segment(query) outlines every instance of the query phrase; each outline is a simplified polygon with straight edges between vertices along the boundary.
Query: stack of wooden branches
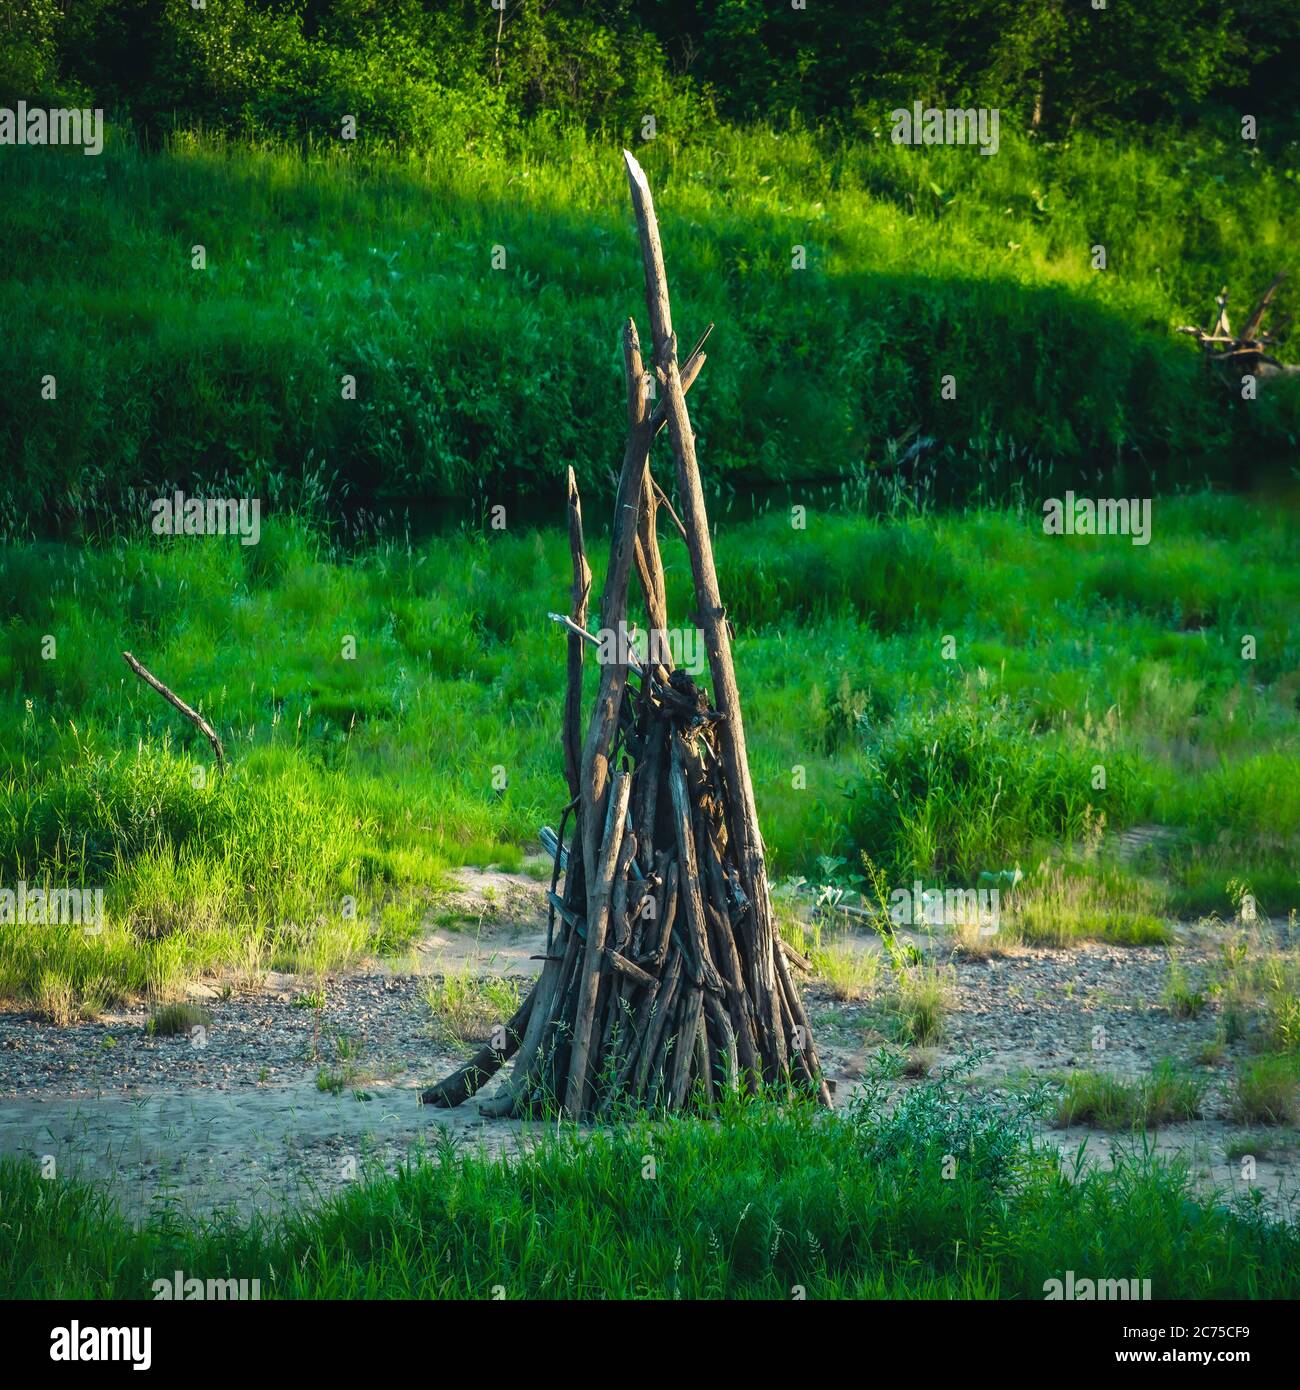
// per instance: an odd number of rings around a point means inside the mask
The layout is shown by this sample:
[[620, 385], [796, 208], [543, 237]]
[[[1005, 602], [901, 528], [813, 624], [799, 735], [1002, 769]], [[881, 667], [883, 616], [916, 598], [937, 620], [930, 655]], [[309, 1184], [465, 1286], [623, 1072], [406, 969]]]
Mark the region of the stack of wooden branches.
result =
[[[706, 359], [699, 346], [679, 365], [657, 222], [648, 183], [635, 158], [624, 152], [645, 267], [654, 374], [663, 391], [654, 405], [635, 324], [629, 319], [623, 333], [628, 425], [598, 637], [586, 628], [591, 577], [585, 554], [580, 503], [572, 469], [568, 475], [568, 514], [573, 573], [570, 614], [550, 615], [568, 631], [568, 684], [563, 727], [565, 767], [571, 798], [557, 833], [543, 834], [554, 856], [548, 947], [539, 979], [517, 1012], [465, 1066], [423, 1094], [426, 1104], [461, 1104], [514, 1056], [514, 1071], [481, 1110], [498, 1116], [562, 1112], [574, 1118], [607, 1115], [624, 1105], [672, 1109], [711, 1104], [727, 1089], [806, 1088], [829, 1104], [829, 1093], [792, 971], [807, 964], [782, 942], [775, 928], [732, 659], [729, 624], [719, 594], [712, 544], [685, 397]], [[657, 529], [662, 506], [687, 545], [714, 699], [673, 658]], [[648, 470], [652, 442], [666, 425], [671, 440], [681, 515], [674, 512]], [[581, 733], [583, 662], [592, 644], [601, 652], [599, 687], [585, 737]], [[649, 619], [644, 643], [629, 640], [626, 597], [635, 569]]]

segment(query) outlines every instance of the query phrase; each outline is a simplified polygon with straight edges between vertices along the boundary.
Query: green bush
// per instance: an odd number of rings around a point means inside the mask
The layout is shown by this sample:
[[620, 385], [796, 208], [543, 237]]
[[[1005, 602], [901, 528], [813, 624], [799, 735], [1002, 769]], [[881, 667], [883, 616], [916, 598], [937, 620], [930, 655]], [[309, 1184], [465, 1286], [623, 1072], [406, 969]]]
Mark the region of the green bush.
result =
[[1100, 804], [1112, 823], [1123, 824], [1140, 790], [1137, 771], [1126, 752], [1115, 747], [1106, 751], [1106, 792], [1093, 790], [1093, 769], [1099, 758], [1096, 741], [1076, 729], [1038, 730], [1011, 699], [956, 692], [939, 707], [914, 701], [902, 706], [888, 724], [872, 726], [864, 735], [863, 772], [853, 789], [848, 824], [855, 841], [906, 881], [914, 874], [954, 874], [971, 883], [981, 871], [1003, 867], [1029, 852], [1038, 841], [1079, 841]]

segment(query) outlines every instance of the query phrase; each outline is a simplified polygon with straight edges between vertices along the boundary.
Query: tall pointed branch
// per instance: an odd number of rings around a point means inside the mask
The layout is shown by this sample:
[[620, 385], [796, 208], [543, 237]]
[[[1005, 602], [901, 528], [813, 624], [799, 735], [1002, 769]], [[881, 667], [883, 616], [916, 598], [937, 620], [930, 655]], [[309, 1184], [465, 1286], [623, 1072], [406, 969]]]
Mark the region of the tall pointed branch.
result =
[[765, 1011], [759, 1036], [769, 1063], [779, 1074], [786, 1066], [786, 1050], [780, 1017], [774, 959], [776, 937], [746, 745], [744, 727], [725, 613], [721, 600], [692, 432], [682, 389], [661, 241], [652, 197], [644, 172], [630, 152], [624, 154], [645, 266], [647, 303], [653, 334], [655, 363], [666, 376], [668, 424], [674, 451], [682, 519], [685, 526], [698, 607], [713, 683], [714, 703], [724, 716], [718, 738], [731, 799], [731, 828], [736, 844], [743, 889], [750, 904], [751, 966], [756, 1007]]
[[[610, 559], [601, 605], [601, 629], [616, 632], [625, 618], [628, 585], [634, 557], [640, 503], [653, 433], [648, 421], [646, 383], [635, 322], [628, 318], [623, 337], [629, 428], [617, 496]], [[602, 665], [600, 682], [582, 758], [582, 783], [593, 813], [585, 819], [583, 851], [589, 891], [595, 890], [597, 839], [608, 784], [609, 758], [629, 668], [618, 660]]]
[[[571, 798], [580, 795], [582, 751], [581, 705], [584, 658], [582, 637], [571, 633], [568, 642], [567, 684], [563, 733], [565, 768]], [[581, 507], [574, 469], [570, 466], [567, 471], [567, 516], [572, 565], [571, 622], [579, 628], [585, 628], [592, 575], [585, 554]]]

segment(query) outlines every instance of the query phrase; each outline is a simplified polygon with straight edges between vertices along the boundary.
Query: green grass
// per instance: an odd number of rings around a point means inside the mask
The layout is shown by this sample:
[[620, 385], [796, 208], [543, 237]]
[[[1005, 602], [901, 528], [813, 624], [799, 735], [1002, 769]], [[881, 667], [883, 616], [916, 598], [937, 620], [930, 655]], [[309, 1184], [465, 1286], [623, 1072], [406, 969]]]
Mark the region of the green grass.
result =
[[211, 1025], [211, 1014], [200, 1006], [183, 1003], [173, 1003], [154, 1010], [145, 1027], [151, 1036], [172, 1036], [190, 1033], [193, 1028]]
[[1258, 934], [1242, 930], [1223, 944], [1221, 961], [1210, 989], [1220, 998], [1221, 1031], [1227, 1043], [1245, 1041], [1257, 1052], [1294, 1059], [1300, 1056], [1300, 950], [1295, 946], [1283, 949]]
[[474, 973], [468, 963], [463, 968], [449, 971], [428, 982], [423, 995], [433, 1017], [436, 1030], [442, 1038], [461, 1046], [487, 1041], [498, 1024], [503, 1026], [520, 1006], [520, 989], [516, 981], [492, 975], [482, 976]]
[[1164, 995], [1164, 1003], [1173, 1017], [1181, 1019], [1192, 1019], [1200, 1016], [1208, 1006], [1209, 998], [1204, 990], [1193, 985], [1189, 980], [1186, 969], [1177, 957], [1171, 956]]
[[[559, 530], [454, 535], [339, 552], [304, 522], [269, 516], [258, 547], [193, 540], [11, 545], [0, 559], [0, 881], [104, 888], [102, 932], [26, 923], [0, 933], [0, 995], [47, 996], [66, 1010], [126, 993], [163, 995], [205, 971], [326, 970], [361, 954], [399, 952], [439, 908], [449, 865], [492, 862], [511, 869], [565, 800], [558, 737], [564, 678], [563, 643], [543, 616], [568, 594], [569, 553]], [[1004, 912], [1006, 930], [1031, 941], [1164, 939], [1164, 915], [1185, 891], [1227, 918], [1247, 888], [1274, 918], [1300, 904], [1297, 687], [1300, 577], [1296, 536], [1278, 511], [1226, 496], [1159, 499], [1147, 561], [1130, 575], [1128, 543], [1045, 538], [1033, 514], [988, 510], [938, 516], [814, 513], [808, 531], [794, 532], [780, 513], [719, 523], [718, 564], [737, 633], [736, 655], [760, 813], [774, 874], [816, 873], [819, 856], [870, 854], [891, 885], [972, 886], [982, 870], [1026, 869]], [[121, 664], [124, 648], [210, 717], [225, 740], [232, 771], [217, 776], [207, 743]], [[1150, 822], [1176, 831], [1167, 848], [1121, 863], [1112, 852], [1115, 833]], [[671, 613], [689, 613], [689, 571], [681, 545], [664, 539]], [[924, 557], [932, 577], [922, 595], [878, 560], [900, 546]], [[1241, 631], [1258, 636], [1257, 660], [1240, 658]], [[942, 659], [943, 635], [956, 637], [956, 659]], [[356, 660], [341, 656], [346, 634], [357, 638]], [[592, 546], [599, 586], [604, 547]]]
[[1296, 1146], [1296, 1133], [1284, 1131], [1242, 1133], [1230, 1140], [1225, 1149], [1225, 1156], [1232, 1161], [1247, 1157], [1258, 1159], [1280, 1159]]
[[[43, 250], [7, 256], [0, 315], [23, 348], [0, 404], [0, 528], [55, 527], [77, 535], [127, 527], [166, 483], [300, 504], [452, 497], [442, 515], [460, 522], [521, 490], [558, 498], [557, 458], [573, 464], [585, 489], [601, 486], [622, 450], [618, 332], [624, 317], [644, 310], [639, 258], [617, 141], [538, 122], [493, 148], [454, 140], [402, 158], [323, 144], [304, 150], [177, 132], [162, 152], [145, 155], [117, 134], [98, 159], [0, 150], [7, 197], [0, 211], [0, 246]], [[1153, 470], [1168, 482], [1226, 476], [1231, 459], [1289, 458], [1300, 427], [1300, 393], [1280, 385], [1235, 408], [1174, 327], [1204, 320], [1225, 281], [1240, 306], [1286, 267], [1300, 208], [1290, 150], [1274, 158], [1214, 134], [1029, 141], [1007, 129], [997, 159], [943, 146], [912, 149], [870, 135], [838, 143], [801, 131], [721, 127], [696, 141], [669, 130], [639, 149], [656, 193], [682, 338], [717, 324], [691, 410], [711, 486], [723, 495], [754, 482], [869, 477], [911, 429], [940, 440], [942, 453], [922, 486], [960, 497], [1021, 495], [1042, 485], [1044, 465], [1108, 466], [1112, 487], [1148, 495]], [[927, 607], [943, 600], [943, 571], [903, 532], [867, 585], [905, 579]], [[1119, 557], [1104, 587], [1123, 587], [1145, 568]], [[1092, 269], [1092, 246], [1108, 246], [1108, 269]], [[57, 378], [56, 399], [40, 399], [45, 375]], [[792, 270], [793, 247], [806, 248], [807, 269]], [[956, 377], [956, 398], [941, 398], [943, 376]], [[356, 378], [356, 400], [344, 399], [343, 376]]]
[[945, 1017], [950, 1005], [955, 981], [955, 972], [949, 967], [922, 963], [897, 971], [894, 994], [889, 998], [898, 1041], [912, 1047], [930, 1047], [941, 1041], [945, 1030]]
[[1067, 1165], [1052, 1151], [1032, 1148], [1023, 1122], [975, 1101], [955, 1101], [944, 1080], [920, 1085], [893, 1111], [864, 1106], [840, 1118], [804, 1106], [731, 1105], [716, 1121], [639, 1122], [590, 1133], [545, 1131], [521, 1157], [494, 1157], [445, 1143], [430, 1161], [352, 1187], [318, 1209], [305, 1208], [276, 1223], [188, 1222], [175, 1215], [132, 1230], [90, 1186], [40, 1179], [35, 1166], [3, 1160], [0, 1181], [7, 1238], [0, 1246], [0, 1287], [8, 1297], [150, 1297], [151, 1281], [183, 1268], [188, 1276], [258, 1278], [263, 1298], [647, 1298], [1042, 1298], [1045, 1281], [1071, 1269], [1091, 1276], [1150, 1278], [1155, 1298], [1294, 1297], [1300, 1288], [1300, 1237], [1293, 1228], [1192, 1195], [1186, 1170], [1143, 1156], [1119, 1158], [1113, 1171]]
[[1300, 1123], [1300, 1062], [1294, 1056], [1274, 1055], [1246, 1060], [1240, 1063], [1236, 1072], [1231, 1100], [1233, 1119], [1240, 1124], [1293, 1125]]
[[1062, 1128], [1080, 1124], [1104, 1130], [1155, 1129], [1173, 1123], [1200, 1117], [1204, 1083], [1167, 1060], [1158, 1064], [1147, 1077], [1130, 1081], [1109, 1073], [1086, 1071], [1068, 1075], [1057, 1107], [1055, 1121]]
[[1090, 856], [1065, 855], [1042, 859], [1037, 868], [1009, 896], [1006, 927], [998, 933], [1005, 941], [1059, 947], [1087, 939], [1106, 939], [1129, 945], [1156, 945], [1170, 940], [1165, 910], [1167, 895], [1160, 880], [1142, 877], [1124, 867]]

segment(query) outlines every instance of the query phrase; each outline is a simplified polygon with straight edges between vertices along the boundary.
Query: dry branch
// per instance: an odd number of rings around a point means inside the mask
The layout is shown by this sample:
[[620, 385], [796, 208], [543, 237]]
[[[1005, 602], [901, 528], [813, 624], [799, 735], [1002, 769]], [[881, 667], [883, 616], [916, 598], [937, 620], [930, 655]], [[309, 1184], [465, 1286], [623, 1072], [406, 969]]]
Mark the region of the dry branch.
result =
[[750, 952], [756, 1007], [760, 1009], [765, 1060], [777, 1074], [785, 1070], [786, 1050], [778, 1016], [774, 970], [775, 938], [761, 837], [749, 769], [739, 694], [736, 683], [725, 610], [721, 601], [694, 442], [680, 379], [662, 249], [652, 196], [643, 171], [630, 152], [624, 153], [646, 270], [647, 304], [653, 329], [656, 363], [666, 372], [668, 419], [699, 612], [718, 710], [723, 714], [719, 740], [731, 797], [731, 830], [736, 843], [742, 885], [751, 905]]
[[179, 697], [153, 675], [129, 652], [122, 652], [123, 660], [137, 676], [157, 692], [201, 731], [208, 740], [213, 749], [219, 771], [224, 773], [226, 769], [224, 750], [220, 739], [213, 727], [202, 715]]
[[[566, 775], [572, 798], [580, 796], [582, 747], [581, 726], [581, 704], [584, 657], [581, 636], [571, 634], [568, 645], [567, 684], [563, 736]], [[567, 514], [572, 566], [571, 621], [579, 629], [585, 628], [591, 576], [585, 553], [580, 499], [574, 471], [570, 465], [567, 472]]]

